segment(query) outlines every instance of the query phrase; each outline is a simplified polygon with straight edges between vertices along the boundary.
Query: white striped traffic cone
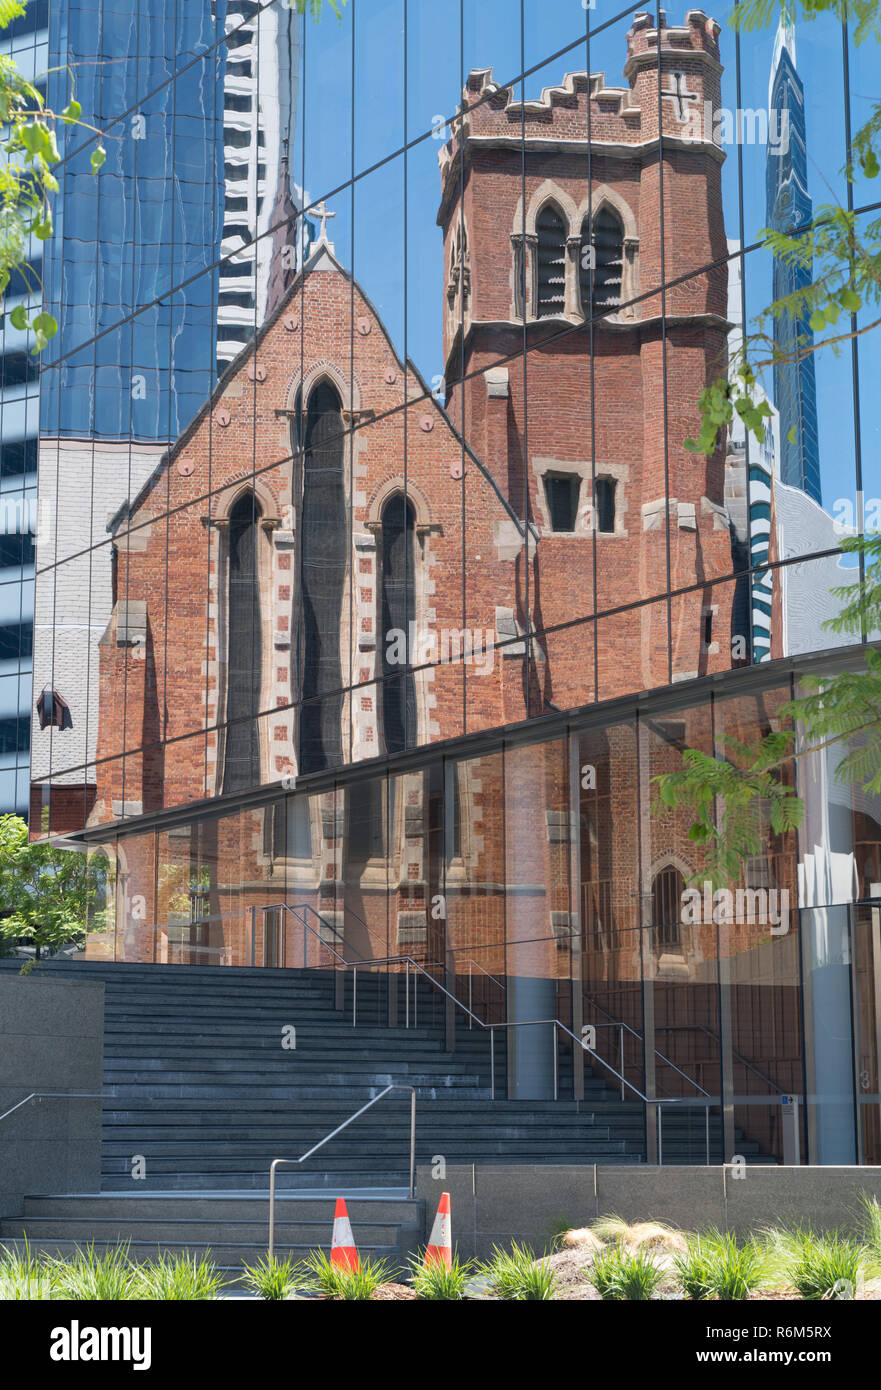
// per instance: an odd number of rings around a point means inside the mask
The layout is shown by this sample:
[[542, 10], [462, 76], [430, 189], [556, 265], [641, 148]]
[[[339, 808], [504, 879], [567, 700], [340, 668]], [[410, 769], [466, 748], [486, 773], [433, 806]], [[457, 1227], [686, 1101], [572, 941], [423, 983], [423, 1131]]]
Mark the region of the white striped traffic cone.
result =
[[427, 1265], [435, 1261], [450, 1268], [452, 1261], [450, 1195], [445, 1191], [441, 1196], [429, 1242], [425, 1252], [424, 1264]]
[[342, 1197], [336, 1200], [333, 1229], [331, 1263], [339, 1268], [354, 1272], [360, 1271], [360, 1262], [345, 1201]]

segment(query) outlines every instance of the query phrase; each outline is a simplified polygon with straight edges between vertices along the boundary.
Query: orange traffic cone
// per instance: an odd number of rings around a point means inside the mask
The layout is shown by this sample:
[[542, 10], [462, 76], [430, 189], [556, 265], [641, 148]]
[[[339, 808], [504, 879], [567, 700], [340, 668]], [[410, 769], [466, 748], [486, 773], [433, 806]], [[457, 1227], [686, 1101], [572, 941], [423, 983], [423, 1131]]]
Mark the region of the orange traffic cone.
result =
[[360, 1271], [360, 1262], [345, 1201], [342, 1197], [336, 1200], [332, 1240], [331, 1263], [339, 1268], [354, 1272]]
[[435, 1261], [450, 1268], [452, 1263], [450, 1194], [444, 1191], [441, 1195], [437, 1212], [424, 1258], [425, 1266]]

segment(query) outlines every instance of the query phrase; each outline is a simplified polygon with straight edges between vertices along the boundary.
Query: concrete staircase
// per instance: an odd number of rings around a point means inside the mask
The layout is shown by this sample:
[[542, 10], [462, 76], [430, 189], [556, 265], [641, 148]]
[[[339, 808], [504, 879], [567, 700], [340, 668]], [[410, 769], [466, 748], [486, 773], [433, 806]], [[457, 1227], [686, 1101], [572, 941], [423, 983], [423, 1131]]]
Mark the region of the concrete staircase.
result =
[[[277, 1157], [298, 1158], [385, 1086], [395, 1082], [417, 1087], [417, 1164], [443, 1157], [448, 1164], [634, 1164], [645, 1160], [642, 1106], [628, 1102], [588, 1067], [583, 1101], [492, 1101], [489, 1084], [489, 1035], [481, 1030], [458, 1029], [454, 1053], [444, 1050], [440, 994], [420, 979], [413, 1008], [419, 1027], [388, 1027], [388, 978], [364, 972], [358, 983], [358, 1024], [352, 1025], [350, 977], [343, 1012], [336, 1010], [331, 972], [53, 962], [43, 968], [106, 981], [102, 1193], [67, 1196], [33, 1194], [22, 1217], [0, 1223], [0, 1241], [28, 1237], [34, 1247], [60, 1251], [94, 1241], [96, 1246], [129, 1239], [133, 1254], [144, 1256], [163, 1248], [211, 1249], [219, 1263], [233, 1267], [266, 1249], [268, 1166]], [[422, 1234], [422, 1203], [408, 1200], [409, 1096], [403, 1092], [387, 1097], [301, 1166], [280, 1172], [279, 1249], [298, 1255], [330, 1238], [333, 1197], [347, 1194], [358, 1246], [401, 1263]], [[663, 1122], [665, 1162], [705, 1162], [703, 1111], [678, 1110]], [[560, 1093], [571, 1095], [571, 1053], [560, 1047]], [[505, 1097], [504, 1043], [496, 1039], [496, 1097]], [[295, 1028], [296, 1047], [282, 1046], [289, 1027]]]
[[[236, 1281], [243, 1263], [255, 1262], [266, 1253], [268, 1234], [268, 1204], [266, 1192], [145, 1192], [138, 1194], [110, 1193], [27, 1197], [23, 1216], [0, 1222], [0, 1245], [23, 1250], [26, 1236], [29, 1249], [67, 1257], [92, 1244], [97, 1253], [126, 1242], [132, 1261], [154, 1259], [160, 1253], [209, 1254], [231, 1283]], [[368, 1190], [335, 1193], [346, 1197], [355, 1240], [362, 1257], [387, 1259], [396, 1270], [406, 1270], [410, 1256], [424, 1241], [425, 1202], [408, 1197], [406, 1189]], [[334, 1201], [327, 1193], [284, 1193], [277, 1198], [275, 1247], [278, 1257], [299, 1260], [318, 1247], [329, 1253]]]

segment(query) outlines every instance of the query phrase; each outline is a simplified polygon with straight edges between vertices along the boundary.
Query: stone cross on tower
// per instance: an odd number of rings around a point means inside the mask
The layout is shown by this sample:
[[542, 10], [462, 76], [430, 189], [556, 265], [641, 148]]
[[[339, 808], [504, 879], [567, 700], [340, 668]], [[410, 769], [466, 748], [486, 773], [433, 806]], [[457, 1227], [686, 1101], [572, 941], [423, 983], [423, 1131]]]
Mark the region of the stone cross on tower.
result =
[[335, 212], [329, 211], [326, 207], [326, 202], [323, 200], [311, 210], [315, 216], [321, 220], [321, 226], [318, 241], [329, 245], [326, 226], [327, 220], [336, 216]]
[[685, 74], [679, 71], [675, 71], [671, 73], [674, 83], [673, 89], [662, 89], [661, 94], [662, 98], [675, 102], [677, 122], [684, 124], [689, 118], [685, 103], [699, 100], [699, 94], [684, 90], [685, 82]]

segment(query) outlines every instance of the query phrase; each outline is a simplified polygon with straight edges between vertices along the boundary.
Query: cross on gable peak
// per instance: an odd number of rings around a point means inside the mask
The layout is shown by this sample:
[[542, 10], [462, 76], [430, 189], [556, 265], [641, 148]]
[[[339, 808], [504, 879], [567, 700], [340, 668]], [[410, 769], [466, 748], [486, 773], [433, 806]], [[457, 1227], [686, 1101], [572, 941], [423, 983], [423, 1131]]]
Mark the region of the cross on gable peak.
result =
[[323, 200], [314, 206], [312, 210], [313, 215], [321, 221], [321, 226], [318, 239], [319, 243], [329, 244], [327, 236], [327, 221], [336, 216], [336, 213], [327, 209], [325, 200]]

